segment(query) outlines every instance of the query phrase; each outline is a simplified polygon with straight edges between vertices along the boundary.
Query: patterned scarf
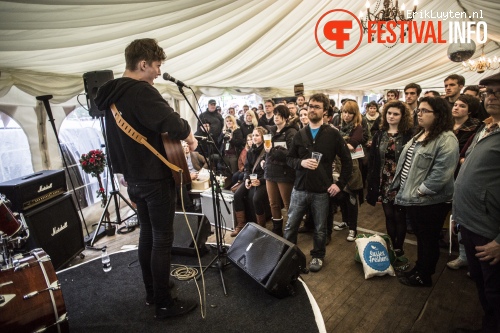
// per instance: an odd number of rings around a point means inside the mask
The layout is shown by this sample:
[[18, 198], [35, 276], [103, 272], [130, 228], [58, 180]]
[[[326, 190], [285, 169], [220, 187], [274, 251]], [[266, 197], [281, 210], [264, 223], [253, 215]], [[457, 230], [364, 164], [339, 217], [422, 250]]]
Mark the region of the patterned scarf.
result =
[[342, 120], [341, 126], [339, 130], [340, 133], [343, 138], [348, 137], [349, 137], [351, 133], [354, 126], [354, 121], [349, 122], [351, 123], [346, 123], [346, 122]]

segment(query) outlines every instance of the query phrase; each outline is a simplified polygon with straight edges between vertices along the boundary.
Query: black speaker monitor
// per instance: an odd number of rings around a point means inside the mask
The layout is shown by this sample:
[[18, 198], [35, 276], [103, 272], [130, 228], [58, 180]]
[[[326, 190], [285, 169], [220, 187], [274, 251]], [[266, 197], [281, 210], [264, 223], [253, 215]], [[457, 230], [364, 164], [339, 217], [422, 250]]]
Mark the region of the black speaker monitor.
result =
[[88, 72], [83, 74], [84, 85], [87, 98], [88, 109], [90, 116], [96, 118], [104, 116], [104, 110], [99, 110], [95, 103], [95, 98], [97, 94], [98, 89], [107, 82], [115, 78], [111, 70], [103, 70], [99, 71]]
[[254, 223], [247, 223], [235, 239], [227, 254], [229, 259], [238, 267], [248, 274], [271, 294], [279, 298], [294, 294], [293, 284], [301, 272], [307, 272], [305, 255], [302, 252], [296, 245], [276, 235], [270, 231]]
[[176, 212], [174, 219], [174, 237], [172, 249], [172, 254], [192, 256], [197, 256], [195, 245], [195, 243], [201, 256], [208, 251], [206, 247], [206, 242], [211, 231], [210, 223], [204, 214], [192, 213], [186, 213], [187, 219], [193, 233], [196, 242], [193, 242], [193, 239], [190, 231], [186, 223], [186, 219], [183, 212]]
[[71, 260], [83, 251], [85, 248], [80, 218], [75, 207], [71, 194], [65, 194], [47, 202], [25, 212], [24, 215], [30, 234], [26, 244], [27, 249], [42, 248], [50, 257], [53, 265], [56, 270], [62, 268]]

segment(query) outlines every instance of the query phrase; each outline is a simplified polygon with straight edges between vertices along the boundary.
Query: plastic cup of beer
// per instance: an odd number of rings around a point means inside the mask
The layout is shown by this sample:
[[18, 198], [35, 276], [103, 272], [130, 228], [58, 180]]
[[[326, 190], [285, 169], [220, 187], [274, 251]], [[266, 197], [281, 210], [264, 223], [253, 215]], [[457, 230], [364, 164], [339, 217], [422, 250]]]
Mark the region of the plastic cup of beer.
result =
[[312, 158], [315, 159], [319, 164], [322, 156], [322, 153], [316, 152], [312, 152]]
[[270, 134], [266, 134], [263, 136], [264, 140], [264, 147], [268, 149], [272, 148], [272, 135]]

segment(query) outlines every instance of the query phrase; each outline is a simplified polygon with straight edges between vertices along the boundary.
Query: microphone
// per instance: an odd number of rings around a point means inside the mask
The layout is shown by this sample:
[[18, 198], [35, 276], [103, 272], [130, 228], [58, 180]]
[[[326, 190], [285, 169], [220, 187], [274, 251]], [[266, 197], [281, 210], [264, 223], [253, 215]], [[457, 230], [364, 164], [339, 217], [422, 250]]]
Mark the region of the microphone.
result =
[[208, 137], [197, 135], [193, 135], [197, 140], [201, 141], [208, 140]]
[[178, 80], [171, 76], [167, 73], [164, 73], [163, 75], [163, 79], [169, 81], [170, 81], [176, 84], [180, 87], [185, 87], [189, 89], [191, 88], [185, 84], [181, 81]]

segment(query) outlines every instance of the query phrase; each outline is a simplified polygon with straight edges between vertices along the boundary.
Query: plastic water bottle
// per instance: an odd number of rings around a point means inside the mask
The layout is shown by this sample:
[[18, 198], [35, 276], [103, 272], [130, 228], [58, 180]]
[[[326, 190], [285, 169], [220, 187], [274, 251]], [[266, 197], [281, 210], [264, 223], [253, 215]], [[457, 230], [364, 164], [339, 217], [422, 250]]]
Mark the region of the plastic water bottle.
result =
[[102, 264], [104, 272], [108, 272], [111, 271], [112, 267], [111, 265], [110, 258], [107, 252], [107, 247], [103, 247], [102, 250], [102, 254], [101, 256], [102, 260]]

